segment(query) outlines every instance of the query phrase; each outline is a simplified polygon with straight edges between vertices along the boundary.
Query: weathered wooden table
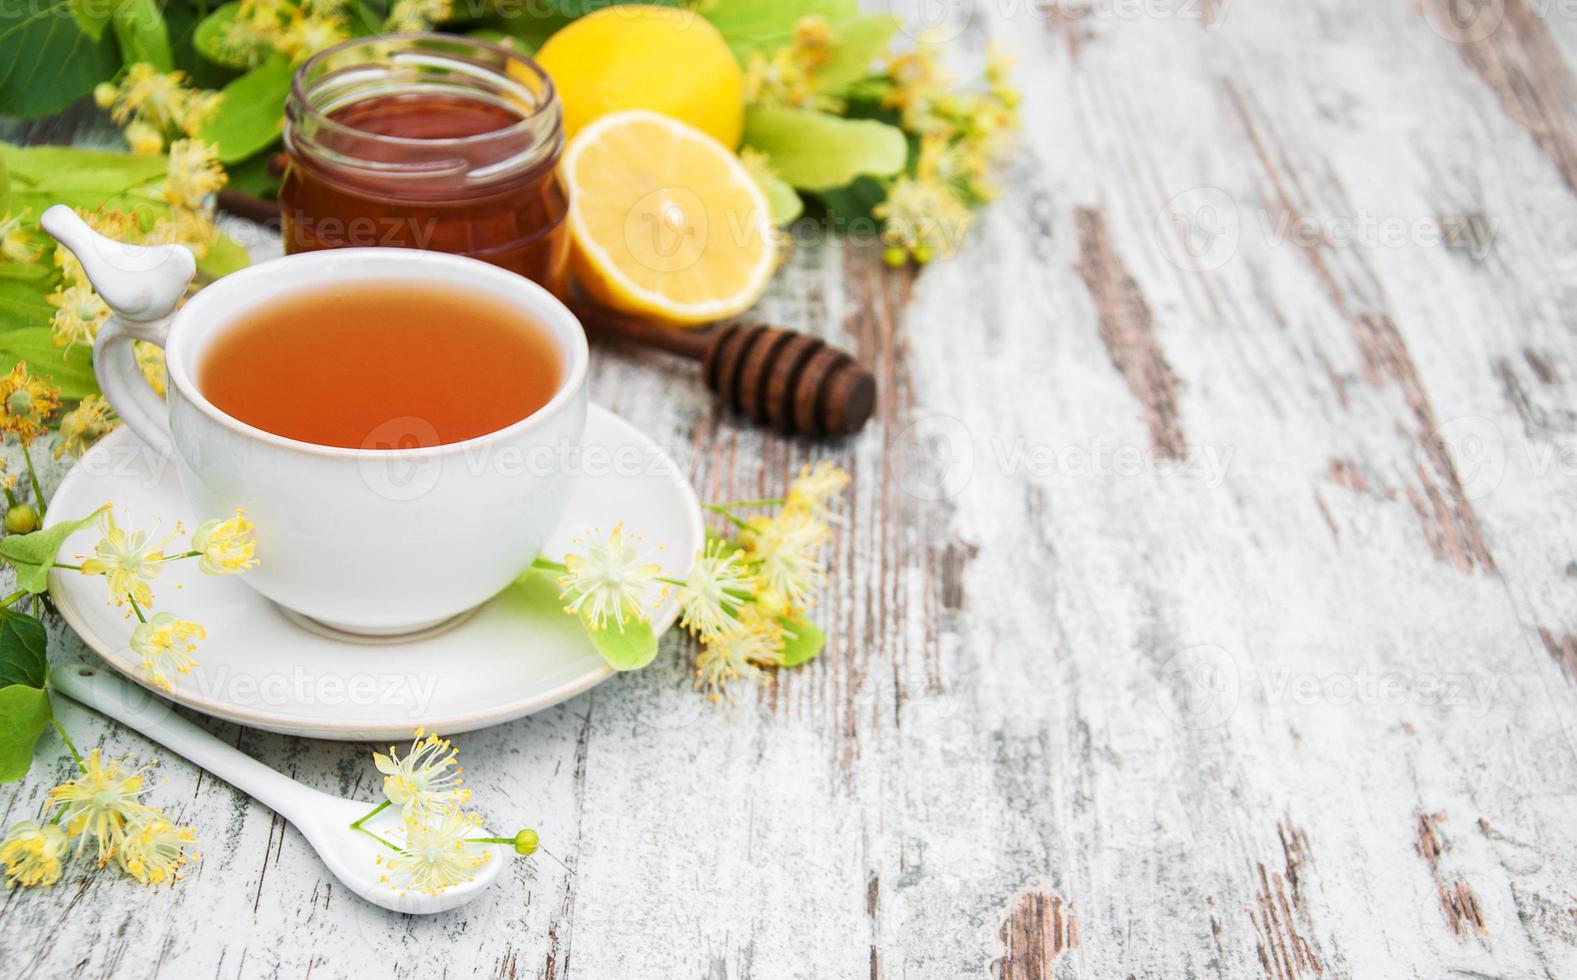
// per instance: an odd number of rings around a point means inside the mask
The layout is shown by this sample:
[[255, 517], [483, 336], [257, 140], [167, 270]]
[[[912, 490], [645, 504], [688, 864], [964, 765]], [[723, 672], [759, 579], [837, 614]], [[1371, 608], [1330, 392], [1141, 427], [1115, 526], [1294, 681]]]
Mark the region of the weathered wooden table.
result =
[[[859, 439], [833, 446], [781, 441], [713, 411], [683, 363], [606, 348], [597, 353], [594, 396], [672, 445], [704, 497], [770, 495], [804, 462], [831, 455], [855, 476], [822, 617], [833, 639], [826, 657], [719, 709], [691, 690], [688, 644], [671, 638], [659, 663], [535, 717], [461, 738], [479, 805], [496, 827], [530, 822], [574, 873], [543, 857], [514, 864], [490, 901], [426, 920], [381, 913], [337, 888], [293, 829], [227, 786], [167, 758], [153, 798], [197, 827], [205, 858], [176, 886], [145, 890], [112, 874], [77, 874], [50, 890], [8, 893], [0, 906], [0, 973], [11, 976], [817, 977], [1568, 977], [1577, 975], [1577, 685], [1577, 316], [1576, 7], [1561, 0], [1001, 0], [985, 5], [901, 5], [911, 24], [939, 19], [967, 60], [996, 37], [1020, 53], [1026, 133], [1003, 190], [962, 255], [913, 275], [886, 271], [870, 244], [805, 239], [764, 303], [766, 315], [857, 348], [884, 384], [879, 416]], [[373, 793], [367, 746], [297, 740], [207, 722], [226, 739], [301, 780], [337, 793]], [[138, 738], [76, 710], [68, 722], [110, 752], [151, 750]], [[34, 811], [50, 770], [0, 791], [6, 823]], [[33, 130], [38, 139], [70, 136], [58, 122]]]

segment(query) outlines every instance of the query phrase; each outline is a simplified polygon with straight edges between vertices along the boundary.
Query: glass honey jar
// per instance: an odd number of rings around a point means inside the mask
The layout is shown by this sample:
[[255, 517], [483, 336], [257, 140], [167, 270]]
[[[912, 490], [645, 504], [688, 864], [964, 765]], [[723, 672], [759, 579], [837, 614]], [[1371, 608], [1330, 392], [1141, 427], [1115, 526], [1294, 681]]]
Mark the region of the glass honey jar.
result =
[[415, 34], [358, 38], [327, 49], [304, 62], [296, 72], [286, 104], [283, 140], [289, 160], [279, 193], [286, 252], [357, 246], [390, 246], [430, 249], [478, 258], [528, 277], [563, 298], [568, 281], [567, 196], [555, 169], [564, 145], [561, 107], [550, 79], [532, 60], [501, 46], [453, 35]]

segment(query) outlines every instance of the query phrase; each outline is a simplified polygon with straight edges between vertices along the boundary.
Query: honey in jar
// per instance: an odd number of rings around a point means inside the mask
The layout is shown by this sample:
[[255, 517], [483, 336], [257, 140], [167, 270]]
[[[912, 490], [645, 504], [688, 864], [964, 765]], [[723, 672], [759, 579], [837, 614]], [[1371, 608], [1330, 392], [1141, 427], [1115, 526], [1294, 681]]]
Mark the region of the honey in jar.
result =
[[500, 46], [452, 35], [402, 35], [355, 39], [320, 52], [297, 70], [286, 106], [284, 144], [290, 160], [279, 193], [286, 252], [357, 246], [390, 246], [431, 249], [479, 258], [532, 279], [562, 297], [567, 285], [566, 195], [555, 169], [564, 144], [560, 105], [549, 79], [532, 60]]

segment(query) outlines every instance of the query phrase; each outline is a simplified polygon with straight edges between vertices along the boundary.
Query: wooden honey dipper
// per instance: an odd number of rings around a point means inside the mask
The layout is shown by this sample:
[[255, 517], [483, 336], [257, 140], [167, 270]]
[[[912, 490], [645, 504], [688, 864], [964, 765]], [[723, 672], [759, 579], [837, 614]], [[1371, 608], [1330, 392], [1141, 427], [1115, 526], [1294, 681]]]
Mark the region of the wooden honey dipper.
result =
[[791, 329], [758, 323], [723, 323], [701, 331], [670, 328], [613, 312], [577, 299], [571, 306], [593, 336], [607, 337], [666, 351], [701, 362], [703, 383], [728, 406], [779, 431], [810, 436], [846, 436], [858, 432], [870, 418], [877, 398], [874, 375], [847, 353], [817, 337]]

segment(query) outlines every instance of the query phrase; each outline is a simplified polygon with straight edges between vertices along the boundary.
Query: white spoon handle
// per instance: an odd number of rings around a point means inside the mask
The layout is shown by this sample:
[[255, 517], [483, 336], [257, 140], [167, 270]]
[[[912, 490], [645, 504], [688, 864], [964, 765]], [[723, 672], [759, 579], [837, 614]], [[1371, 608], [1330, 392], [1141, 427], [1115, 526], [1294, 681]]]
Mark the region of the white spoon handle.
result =
[[252, 796], [298, 826], [327, 802], [340, 803], [339, 799], [301, 785], [225, 743], [176, 714], [170, 702], [94, 667], [71, 663], [50, 674], [53, 687], [70, 698], [128, 726]]

